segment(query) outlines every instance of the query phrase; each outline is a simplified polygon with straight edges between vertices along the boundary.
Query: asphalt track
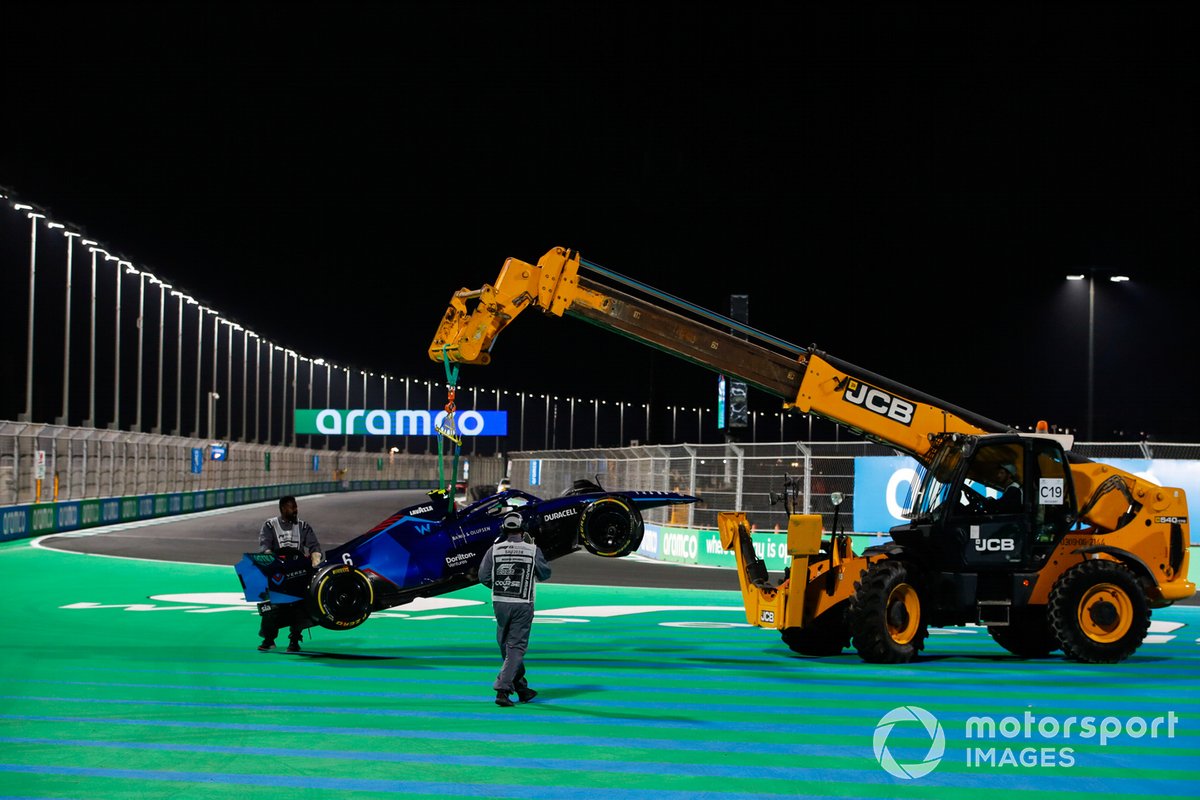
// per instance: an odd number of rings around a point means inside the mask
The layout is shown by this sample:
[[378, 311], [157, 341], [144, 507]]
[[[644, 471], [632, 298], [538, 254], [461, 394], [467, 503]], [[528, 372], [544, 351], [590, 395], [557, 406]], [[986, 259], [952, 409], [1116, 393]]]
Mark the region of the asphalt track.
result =
[[[48, 537], [43, 542], [43, 546], [76, 552], [201, 564], [232, 565], [245, 553], [257, 551], [257, 535], [265, 520], [277, 513], [277, 503], [273, 501], [190, 515], [107, 527], [102, 535], [91, 535], [88, 530]], [[598, 558], [582, 551], [554, 561], [554, 582], [608, 586], [648, 586], [690, 589], [738, 589], [737, 575], [728, 569], [700, 568], [658, 562], [641, 558], [610, 559]], [[326, 494], [298, 498], [300, 517], [312, 524], [323, 547], [333, 547], [356, 537], [400, 509], [427, 499], [425, 492], [390, 490]]]
[[[720, 584], [733, 578], [727, 573], [573, 555], [556, 561], [554, 579], [538, 587], [538, 612], [527, 666], [540, 697], [510, 710], [494, 706], [489, 685], [499, 664], [487, 592], [479, 586], [377, 614], [352, 632], [312, 631], [300, 656], [255, 651], [255, 610], [242, 600], [232, 567], [272, 508], [270, 504], [155, 524], [129, 524], [98, 533], [0, 544], [0, 567], [6, 576], [0, 673], [0, 799], [101, 800], [431, 797], [652, 800], [733, 800], [792, 797], [990, 799], [1195, 797], [1200, 780], [1200, 608], [1176, 607], [1155, 611], [1150, 637], [1132, 658], [1117, 665], [1085, 665], [1052, 658], [1023, 661], [1004, 652], [980, 628], [933, 629], [923, 657], [908, 665], [868, 665], [851, 652], [828, 658], [796, 657], [775, 634], [745, 625], [739, 594], [731, 589], [659, 587], [690, 575]], [[312, 520], [327, 545], [351, 537], [405, 503], [381, 495], [378, 515], [365, 494], [300, 498], [301, 515]]]

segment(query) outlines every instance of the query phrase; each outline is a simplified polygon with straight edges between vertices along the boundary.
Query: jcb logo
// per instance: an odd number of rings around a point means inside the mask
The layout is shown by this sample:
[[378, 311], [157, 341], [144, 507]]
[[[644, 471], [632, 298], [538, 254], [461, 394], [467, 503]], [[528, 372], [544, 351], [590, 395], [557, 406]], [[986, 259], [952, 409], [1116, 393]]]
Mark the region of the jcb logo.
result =
[[995, 552], [1006, 552], [1015, 550], [1015, 541], [1012, 539], [976, 539], [975, 546], [977, 551], [986, 552], [990, 551]]
[[764, 610], [760, 612], [760, 622], [767, 624], [774, 624], [775, 620], [775, 612], [768, 610]]
[[847, 402], [905, 425], [912, 424], [915, 409], [915, 404], [855, 379], [846, 378], [843, 399]]

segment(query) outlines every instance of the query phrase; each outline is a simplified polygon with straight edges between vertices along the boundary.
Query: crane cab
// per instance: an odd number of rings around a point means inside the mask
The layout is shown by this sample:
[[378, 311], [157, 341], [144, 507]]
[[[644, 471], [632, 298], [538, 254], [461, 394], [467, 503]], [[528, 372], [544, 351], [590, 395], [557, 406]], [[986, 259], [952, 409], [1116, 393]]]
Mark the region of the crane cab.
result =
[[928, 584], [942, 598], [935, 605], [946, 624], [995, 621], [989, 614], [1007, 617], [1009, 607], [1027, 604], [1042, 565], [1078, 520], [1076, 499], [1067, 453], [1055, 438], [1012, 434], [976, 435], [949, 434], [936, 437], [928, 464], [917, 471], [905, 513], [908, 523], [891, 530], [893, 541], [909, 556], [928, 566]]

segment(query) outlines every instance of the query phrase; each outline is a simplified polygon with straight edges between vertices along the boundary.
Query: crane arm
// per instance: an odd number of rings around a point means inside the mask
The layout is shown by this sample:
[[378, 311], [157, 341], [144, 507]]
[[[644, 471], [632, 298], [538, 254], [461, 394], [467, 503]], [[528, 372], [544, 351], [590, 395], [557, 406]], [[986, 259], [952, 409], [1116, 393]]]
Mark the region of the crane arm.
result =
[[[784, 401], [783, 406], [836, 422], [865, 437], [921, 459], [930, 448], [929, 434], [949, 431], [971, 433], [1008, 431], [1008, 427], [810, 348], [801, 348], [582, 260], [576, 251], [555, 247], [534, 265], [509, 257], [494, 284], [455, 292], [428, 351], [431, 360], [486, 365], [500, 331], [531, 306], [553, 316], [572, 316], [710, 370], [736, 378]], [[605, 282], [579, 274], [582, 266], [611, 281], [632, 286], [648, 298], [617, 289]]]
[[[508, 258], [494, 284], [455, 292], [428, 350], [432, 361], [488, 365], [496, 338], [518, 315], [533, 306], [548, 315], [575, 317], [715, 372], [741, 380], [783, 401], [783, 407], [830, 420], [869, 440], [875, 441], [928, 465], [934, 436], [941, 433], [1012, 433], [1010, 427], [811, 348], [800, 347], [690, 303], [582, 259], [577, 251], [559, 247], [546, 252], [536, 265]], [[1128, 473], [1079, 458], [1070, 466], [1082, 508], [1081, 521], [1109, 531], [1125, 525], [1132, 504], [1150, 503], [1157, 512], [1165, 514], [1178, 490], [1164, 490]], [[1113, 475], [1119, 476], [1125, 491], [1114, 491]], [[635, 290], [637, 294], [615, 288], [613, 283]], [[579, 274], [585, 268], [598, 279]]]
[[[445, 358], [456, 363], [487, 365], [490, 361], [490, 351], [499, 333], [525, 309], [534, 306], [549, 314], [561, 317], [568, 306], [584, 307], [606, 303], [605, 298], [579, 286], [578, 274], [580, 259], [577, 251], [556, 248], [546, 253], [535, 266], [511, 257], [506, 260], [494, 285], [488, 284], [477, 290], [465, 288], [455, 292], [429, 349], [429, 357], [440, 364]], [[473, 308], [467, 304], [474, 300]]]

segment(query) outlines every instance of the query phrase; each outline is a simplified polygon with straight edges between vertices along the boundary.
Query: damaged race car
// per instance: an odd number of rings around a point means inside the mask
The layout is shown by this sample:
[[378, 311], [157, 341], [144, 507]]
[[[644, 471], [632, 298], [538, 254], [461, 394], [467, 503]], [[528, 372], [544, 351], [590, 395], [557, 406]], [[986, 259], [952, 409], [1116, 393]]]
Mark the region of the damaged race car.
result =
[[416, 599], [446, 594], [478, 583], [478, 567], [486, 551], [500, 538], [503, 516], [514, 510], [521, 513], [527, 530], [550, 561], [581, 549], [608, 558], [627, 556], [640, 546], [645, 528], [641, 511], [661, 506], [698, 502], [698, 497], [671, 492], [647, 491], [606, 491], [593, 481], [579, 480], [562, 496], [545, 500], [515, 488], [487, 497], [456, 511], [445, 491], [430, 491], [428, 501], [400, 510], [356, 538], [323, 554], [326, 560], [315, 569], [301, 556], [279, 558], [269, 553], [248, 553], [234, 566], [247, 601], [257, 603], [261, 614], [276, 614], [283, 624], [316, 625], [333, 630], [348, 630], [363, 624], [372, 612], [402, 605]]

